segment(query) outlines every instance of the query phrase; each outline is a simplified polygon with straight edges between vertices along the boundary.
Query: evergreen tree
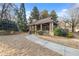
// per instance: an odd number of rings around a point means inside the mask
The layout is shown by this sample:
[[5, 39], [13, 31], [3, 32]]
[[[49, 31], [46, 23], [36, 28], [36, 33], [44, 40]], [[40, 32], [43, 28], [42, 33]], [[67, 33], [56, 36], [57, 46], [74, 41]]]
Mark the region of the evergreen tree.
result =
[[34, 19], [39, 20], [39, 11], [37, 7], [35, 6], [32, 10], [31, 15], [31, 19]]
[[40, 15], [40, 18], [43, 19], [48, 17], [49, 15], [47, 10], [43, 10]]
[[20, 31], [26, 31], [27, 29], [27, 24], [26, 15], [24, 3], [21, 3], [20, 7], [20, 11], [19, 9], [17, 13], [18, 15], [18, 23]]
[[58, 17], [55, 11], [56, 10], [52, 10], [50, 14], [50, 16], [51, 16], [53, 21], [54, 27], [55, 29], [58, 25], [58, 22], [57, 17]]
[[53, 20], [57, 20], [57, 16], [58, 17], [55, 11], [56, 10], [52, 10], [50, 14], [50, 16], [51, 16]]

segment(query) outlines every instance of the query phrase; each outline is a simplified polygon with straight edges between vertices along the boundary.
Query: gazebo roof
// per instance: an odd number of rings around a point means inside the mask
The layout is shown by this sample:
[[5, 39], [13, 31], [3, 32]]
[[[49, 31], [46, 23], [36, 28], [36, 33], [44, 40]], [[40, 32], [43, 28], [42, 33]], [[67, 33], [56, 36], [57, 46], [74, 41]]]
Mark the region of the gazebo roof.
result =
[[47, 17], [49, 18], [41, 19], [31, 23], [30, 25], [34, 25], [47, 23], [53, 22], [52, 18], [51, 17]]

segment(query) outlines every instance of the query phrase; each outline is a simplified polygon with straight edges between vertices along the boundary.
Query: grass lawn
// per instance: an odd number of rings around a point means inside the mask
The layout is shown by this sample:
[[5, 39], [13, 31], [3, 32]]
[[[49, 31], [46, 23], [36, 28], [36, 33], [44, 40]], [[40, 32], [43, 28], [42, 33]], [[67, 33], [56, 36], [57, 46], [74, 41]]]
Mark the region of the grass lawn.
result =
[[54, 56], [59, 56], [61, 55], [56, 52], [49, 50], [49, 49], [34, 43], [26, 39], [25, 36], [28, 34], [23, 33], [21, 34], [14, 35], [10, 35], [6, 36], [8, 35], [2, 36], [0, 36], [0, 55], [5, 56], [18, 56], [16, 55], [21, 56], [47, 56], [45, 55]]
[[53, 37], [49, 36], [39, 35], [37, 36], [46, 40], [60, 44], [70, 47], [74, 48], [79, 49], [79, 40], [78, 40], [74, 38], [68, 38], [56, 36], [51, 36]]

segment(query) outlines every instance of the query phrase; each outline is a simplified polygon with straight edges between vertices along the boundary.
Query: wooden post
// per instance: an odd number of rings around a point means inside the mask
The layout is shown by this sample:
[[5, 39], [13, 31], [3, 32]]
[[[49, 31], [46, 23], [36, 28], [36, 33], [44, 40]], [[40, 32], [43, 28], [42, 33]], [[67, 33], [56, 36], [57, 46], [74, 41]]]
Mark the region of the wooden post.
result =
[[35, 27], [35, 33], [36, 35], [37, 28], [36, 24]]
[[51, 32], [51, 23], [49, 23], [49, 35]]
[[42, 31], [42, 23], [40, 26], [40, 30]]
[[33, 32], [32, 31], [31, 28], [32, 30], [32, 26], [30, 24], [29, 29], [29, 33]]

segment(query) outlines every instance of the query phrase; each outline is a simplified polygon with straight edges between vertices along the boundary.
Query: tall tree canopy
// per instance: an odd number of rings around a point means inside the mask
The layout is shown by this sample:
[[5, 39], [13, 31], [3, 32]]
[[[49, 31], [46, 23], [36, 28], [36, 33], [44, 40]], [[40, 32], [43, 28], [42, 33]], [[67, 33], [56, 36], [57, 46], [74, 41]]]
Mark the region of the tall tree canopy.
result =
[[34, 19], [39, 20], [39, 11], [37, 7], [35, 6], [32, 10], [31, 15], [31, 19]]
[[53, 25], [54, 23], [54, 28], [56, 28], [58, 24], [58, 22], [57, 17], [58, 17], [55, 11], [56, 10], [52, 10], [50, 13], [50, 17], [51, 15], [53, 22], [54, 20]]
[[27, 24], [26, 15], [24, 3], [21, 3], [20, 8], [17, 13], [18, 17], [18, 22], [17, 20], [19, 27], [20, 31], [26, 31], [27, 29]]
[[57, 16], [58, 17], [55, 11], [56, 10], [52, 10], [50, 13], [50, 17], [51, 16], [53, 20], [57, 20]]
[[43, 19], [48, 17], [49, 15], [47, 10], [43, 10], [40, 15], [40, 18]]
[[25, 7], [24, 3], [21, 3], [20, 10], [20, 12], [22, 20], [25, 20], [23, 21], [27, 22], [26, 19], [26, 14]]

